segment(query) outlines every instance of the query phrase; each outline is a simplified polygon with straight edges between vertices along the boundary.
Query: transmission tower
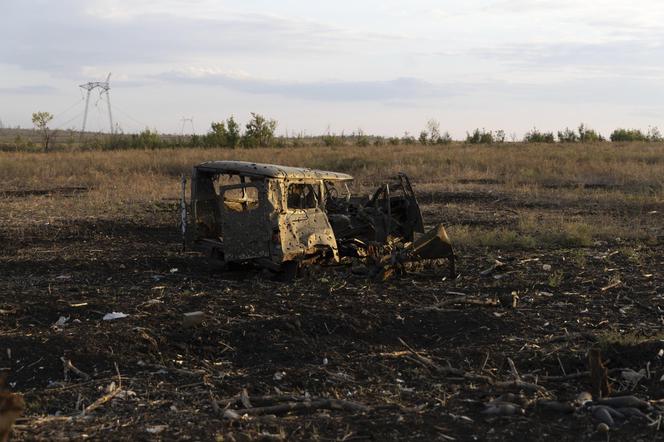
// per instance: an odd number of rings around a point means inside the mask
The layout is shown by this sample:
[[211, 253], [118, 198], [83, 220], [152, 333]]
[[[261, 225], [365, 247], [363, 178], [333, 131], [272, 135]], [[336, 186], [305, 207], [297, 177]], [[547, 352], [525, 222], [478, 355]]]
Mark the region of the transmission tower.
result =
[[191, 126], [192, 134], [196, 133], [195, 132], [194, 125], [194, 121], [193, 117], [188, 118], [182, 117], [181, 121], [182, 123], [181, 131], [181, 135], [184, 135], [184, 131], [186, 123], [189, 122]]
[[110, 100], [110, 84], [109, 84], [111, 73], [109, 73], [105, 81], [101, 82], [89, 82], [79, 86], [83, 89], [87, 91], [86, 98], [85, 108], [82, 127], [81, 132], [85, 132], [85, 129], [87, 121], [89, 105], [90, 95], [93, 90], [98, 88], [100, 91], [100, 96], [105, 93], [108, 108], [108, 112], [110, 127], [110, 133], [113, 134], [114, 130]]

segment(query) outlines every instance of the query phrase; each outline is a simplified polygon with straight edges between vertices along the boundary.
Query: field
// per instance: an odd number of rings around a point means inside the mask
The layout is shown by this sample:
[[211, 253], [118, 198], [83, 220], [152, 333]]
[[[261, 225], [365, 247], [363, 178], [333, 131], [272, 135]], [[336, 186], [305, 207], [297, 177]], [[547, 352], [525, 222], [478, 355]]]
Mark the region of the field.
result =
[[[347, 440], [662, 440], [658, 416], [664, 409], [664, 335], [661, 330], [664, 305], [664, 145], [647, 143], [545, 145], [508, 143], [500, 146], [390, 146], [232, 150], [197, 149], [46, 153], [0, 152], [0, 368], [9, 369], [9, 388], [24, 395], [28, 408], [14, 430], [15, 440]], [[177, 227], [179, 180], [197, 161], [231, 158], [337, 170], [355, 175], [354, 192], [367, 193], [396, 171], [410, 174], [427, 224], [444, 223], [457, 249], [459, 278], [449, 279], [446, 269], [425, 265], [383, 282], [356, 273], [353, 266], [315, 267], [291, 284], [277, 283], [256, 270], [221, 273], [192, 251], [183, 253]], [[620, 419], [607, 435], [597, 431], [598, 417], [592, 408], [571, 413], [554, 412], [545, 400], [567, 403], [591, 388], [586, 354], [592, 347], [601, 350], [614, 395], [634, 395], [649, 402], [648, 418]], [[203, 310], [206, 319], [199, 327], [183, 328], [183, 313]], [[501, 397], [518, 406], [494, 415], [484, 404]], [[113, 321], [101, 320], [110, 311], [130, 315]]]

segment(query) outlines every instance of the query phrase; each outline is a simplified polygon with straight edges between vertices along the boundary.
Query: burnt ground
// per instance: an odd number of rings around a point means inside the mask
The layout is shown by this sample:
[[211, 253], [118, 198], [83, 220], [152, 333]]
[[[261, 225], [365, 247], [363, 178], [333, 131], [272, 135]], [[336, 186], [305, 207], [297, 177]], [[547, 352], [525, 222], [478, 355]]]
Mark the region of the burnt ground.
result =
[[[589, 377], [573, 374], [587, 370], [587, 350], [599, 347], [609, 369], [646, 370], [639, 382], [630, 384], [619, 370], [609, 372], [615, 395], [633, 394], [653, 403], [650, 418], [657, 419], [664, 394], [664, 336], [662, 332], [664, 300], [664, 245], [609, 241], [575, 249], [502, 250], [474, 248], [459, 249], [458, 279], [448, 279], [445, 268], [422, 265], [386, 282], [375, 281], [350, 266], [312, 269], [290, 285], [273, 281], [260, 271], [248, 269], [221, 274], [194, 253], [181, 254], [173, 206], [144, 215], [142, 221], [86, 219], [23, 227], [0, 225], [0, 319], [0, 368], [10, 369], [9, 386], [26, 397], [27, 409], [14, 432], [14, 440], [110, 439], [121, 440], [603, 440], [662, 440], [658, 427], [642, 420], [619, 420], [609, 434], [595, 432], [598, 422], [584, 409], [571, 414], [550, 411], [537, 403], [538, 398], [569, 402], [591, 387]], [[322, 398], [346, 400], [366, 409], [317, 408], [242, 417], [224, 410], [284, 404], [289, 396], [308, 405]], [[484, 404], [510, 391], [525, 412], [507, 416], [484, 414]], [[452, 304], [434, 307], [452, 297], [502, 299], [516, 291], [518, 306]], [[508, 357], [525, 380], [542, 386], [538, 390], [494, 383], [513, 380]], [[204, 311], [204, 323], [186, 329], [182, 322], [183, 312]], [[488, 211], [486, 223], [509, 226], [510, 220], [504, 213]], [[444, 372], [445, 366], [488, 377], [490, 383]], [[130, 316], [110, 321], [101, 320], [109, 312], [122, 312]], [[62, 357], [84, 373], [64, 371]], [[114, 391], [116, 395], [104, 403], [94, 403]], [[497, 258], [505, 265], [488, 272]], [[251, 404], [243, 404], [240, 395], [245, 390]], [[60, 317], [68, 318], [63, 326], [56, 325]]]

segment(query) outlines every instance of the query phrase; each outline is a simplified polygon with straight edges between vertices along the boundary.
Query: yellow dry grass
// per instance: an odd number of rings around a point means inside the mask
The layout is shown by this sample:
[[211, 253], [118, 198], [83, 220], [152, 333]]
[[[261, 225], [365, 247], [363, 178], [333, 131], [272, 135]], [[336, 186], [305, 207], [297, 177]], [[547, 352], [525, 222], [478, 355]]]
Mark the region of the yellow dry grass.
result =
[[[312, 147], [226, 150], [222, 149], [179, 149], [34, 153], [16, 152], [0, 152], [0, 202], [4, 208], [0, 220], [15, 226], [89, 217], [114, 218], [143, 213], [179, 196], [179, 175], [189, 174], [193, 165], [206, 160], [234, 159], [327, 169], [350, 173], [356, 177], [356, 191], [364, 192], [391, 175], [403, 171], [411, 177], [418, 192], [434, 195], [438, 192], [477, 190], [539, 201], [559, 201], [561, 206], [585, 204], [607, 207], [647, 207], [662, 204], [664, 192], [664, 144], [622, 144], [603, 143], [588, 145], [544, 145], [508, 144], [497, 146], [475, 146], [456, 144], [449, 146], [428, 146], [412, 145], [356, 147]], [[638, 220], [613, 216], [605, 210], [594, 215], [569, 216], [550, 211], [543, 214], [534, 208], [520, 210], [518, 224], [513, 228], [485, 228], [462, 225], [451, 227], [459, 242], [488, 246], [513, 243], [528, 248], [544, 238], [565, 245], [565, 238], [576, 238], [571, 245], [586, 245], [595, 238], [630, 234]], [[2, 197], [2, 192], [21, 190], [45, 190], [64, 187], [86, 187], [89, 191], [71, 195]], [[644, 231], [657, 219], [643, 214]]]

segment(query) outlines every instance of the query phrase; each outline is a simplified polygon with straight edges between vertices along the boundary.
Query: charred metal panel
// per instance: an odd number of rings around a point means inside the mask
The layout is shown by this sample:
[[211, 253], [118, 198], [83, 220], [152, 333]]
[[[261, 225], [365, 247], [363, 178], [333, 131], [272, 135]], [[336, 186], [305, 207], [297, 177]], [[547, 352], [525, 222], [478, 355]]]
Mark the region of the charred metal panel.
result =
[[265, 186], [261, 181], [221, 187], [219, 194], [222, 218], [223, 244], [224, 257], [226, 261], [241, 261], [270, 256], [270, 227], [267, 214], [269, 207]]
[[293, 260], [319, 254], [323, 255], [330, 254], [335, 262], [339, 260], [336, 241], [326, 213], [323, 211], [322, 202], [323, 187], [321, 181], [303, 180], [284, 180], [279, 187], [279, 193], [281, 194], [282, 210], [278, 218], [278, 223], [281, 240], [281, 247], [284, 261]]

